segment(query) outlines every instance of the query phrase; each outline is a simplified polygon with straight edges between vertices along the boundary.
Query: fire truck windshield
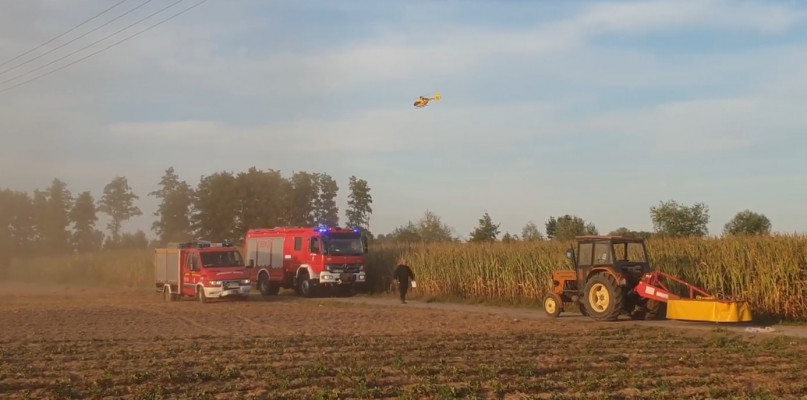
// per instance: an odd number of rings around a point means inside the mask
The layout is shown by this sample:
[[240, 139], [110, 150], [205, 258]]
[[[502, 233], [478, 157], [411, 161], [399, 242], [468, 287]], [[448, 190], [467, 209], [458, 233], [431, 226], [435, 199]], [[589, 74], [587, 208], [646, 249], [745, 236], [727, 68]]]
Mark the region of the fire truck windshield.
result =
[[222, 251], [218, 252], [203, 252], [200, 254], [203, 267], [208, 268], [235, 267], [243, 266], [244, 264], [239, 252], [235, 251]]
[[361, 239], [358, 237], [323, 237], [325, 255], [363, 255], [363, 245]]

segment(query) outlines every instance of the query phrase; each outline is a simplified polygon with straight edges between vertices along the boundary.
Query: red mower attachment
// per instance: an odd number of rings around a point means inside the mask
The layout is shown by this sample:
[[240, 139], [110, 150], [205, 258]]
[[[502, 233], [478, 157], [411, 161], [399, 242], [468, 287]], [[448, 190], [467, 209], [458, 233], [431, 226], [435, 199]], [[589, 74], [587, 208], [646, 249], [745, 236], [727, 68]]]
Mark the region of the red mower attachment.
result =
[[[715, 296], [696, 286], [661, 271], [652, 271], [644, 274], [634, 289], [638, 295], [645, 298], [663, 302], [667, 304], [666, 318], [680, 320], [718, 322], [751, 322], [752, 316], [748, 304], [744, 301], [733, 300]], [[662, 278], [673, 281], [686, 287], [689, 292], [688, 298], [684, 298], [673, 293], [664, 282]]]

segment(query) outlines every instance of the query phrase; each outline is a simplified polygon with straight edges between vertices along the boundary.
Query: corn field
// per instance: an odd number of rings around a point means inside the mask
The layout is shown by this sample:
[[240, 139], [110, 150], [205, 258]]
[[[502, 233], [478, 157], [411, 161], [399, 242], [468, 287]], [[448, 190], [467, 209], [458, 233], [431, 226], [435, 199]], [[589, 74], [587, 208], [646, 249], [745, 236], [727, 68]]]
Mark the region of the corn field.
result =
[[[552, 271], [570, 267], [564, 252], [573, 242], [536, 242], [486, 243], [476, 244], [464, 243], [397, 245], [388, 244], [373, 246], [368, 257], [368, 278], [371, 292], [389, 292], [394, 290], [392, 272], [399, 257], [404, 257], [415, 272], [418, 284], [413, 294], [434, 297], [514, 303], [538, 303], [543, 295], [549, 291]], [[797, 321], [807, 320], [807, 236], [772, 236], [768, 237], [737, 237], [714, 239], [668, 239], [654, 238], [646, 241], [653, 267], [683, 279], [710, 292], [749, 301], [754, 315]], [[147, 250], [130, 250], [57, 257], [14, 260], [4, 273], [6, 279], [46, 281], [64, 283], [78, 281], [151, 288], [153, 276], [151, 252]]]
[[[669, 239], [653, 238], [646, 242], [652, 266], [713, 293], [748, 301], [755, 316], [797, 321], [807, 321], [807, 236], [771, 236], [767, 237], [734, 237], [715, 239]], [[507, 303], [538, 302], [551, 288], [551, 273], [556, 270], [570, 268], [570, 263], [564, 253], [574, 242], [539, 242], [525, 242], [470, 244], [443, 244], [400, 246], [380, 246], [372, 250], [369, 263], [373, 288], [385, 291], [393, 290], [392, 273], [398, 257], [403, 256], [414, 271], [418, 282], [416, 293], [428, 296], [495, 301]]]

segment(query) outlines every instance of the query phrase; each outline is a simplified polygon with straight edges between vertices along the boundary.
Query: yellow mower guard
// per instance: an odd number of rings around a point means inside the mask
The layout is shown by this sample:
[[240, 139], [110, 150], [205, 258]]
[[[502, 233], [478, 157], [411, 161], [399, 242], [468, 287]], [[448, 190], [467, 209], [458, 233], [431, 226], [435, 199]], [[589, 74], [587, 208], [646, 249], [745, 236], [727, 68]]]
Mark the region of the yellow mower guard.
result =
[[731, 323], [752, 321], [752, 315], [748, 304], [744, 301], [731, 301], [712, 299], [668, 299], [667, 304], [666, 318], [676, 320], [719, 322], [727, 322]]
[[[716, 297], [700, 288], [664, 272], [656, 270], [644, 274], [634, 290], [639, 296], [647, 299], [666, 303], [666, 319], [714, 322], [752, 322], [752, 317], [750, 307], [746, 301], [728, 298], [721, 296]], [[688, 297], [680, 296], [671, 292], [663, 280], [670, 280], [688, 288]]]

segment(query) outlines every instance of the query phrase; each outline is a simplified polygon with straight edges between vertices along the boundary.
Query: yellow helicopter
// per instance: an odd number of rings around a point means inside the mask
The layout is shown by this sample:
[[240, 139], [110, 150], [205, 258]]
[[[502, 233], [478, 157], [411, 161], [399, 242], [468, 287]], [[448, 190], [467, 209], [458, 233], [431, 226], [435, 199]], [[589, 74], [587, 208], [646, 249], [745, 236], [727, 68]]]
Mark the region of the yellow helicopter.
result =
[[441, 101], [441, 93], [437, 91], [435, 97], [431, 98], [426, 98], [428, 97], [421, 96], [415, 101], [413, 105], [417, 108], [422, 108], [426, 106], [429, 102], [433, 100], [436, 101]]

